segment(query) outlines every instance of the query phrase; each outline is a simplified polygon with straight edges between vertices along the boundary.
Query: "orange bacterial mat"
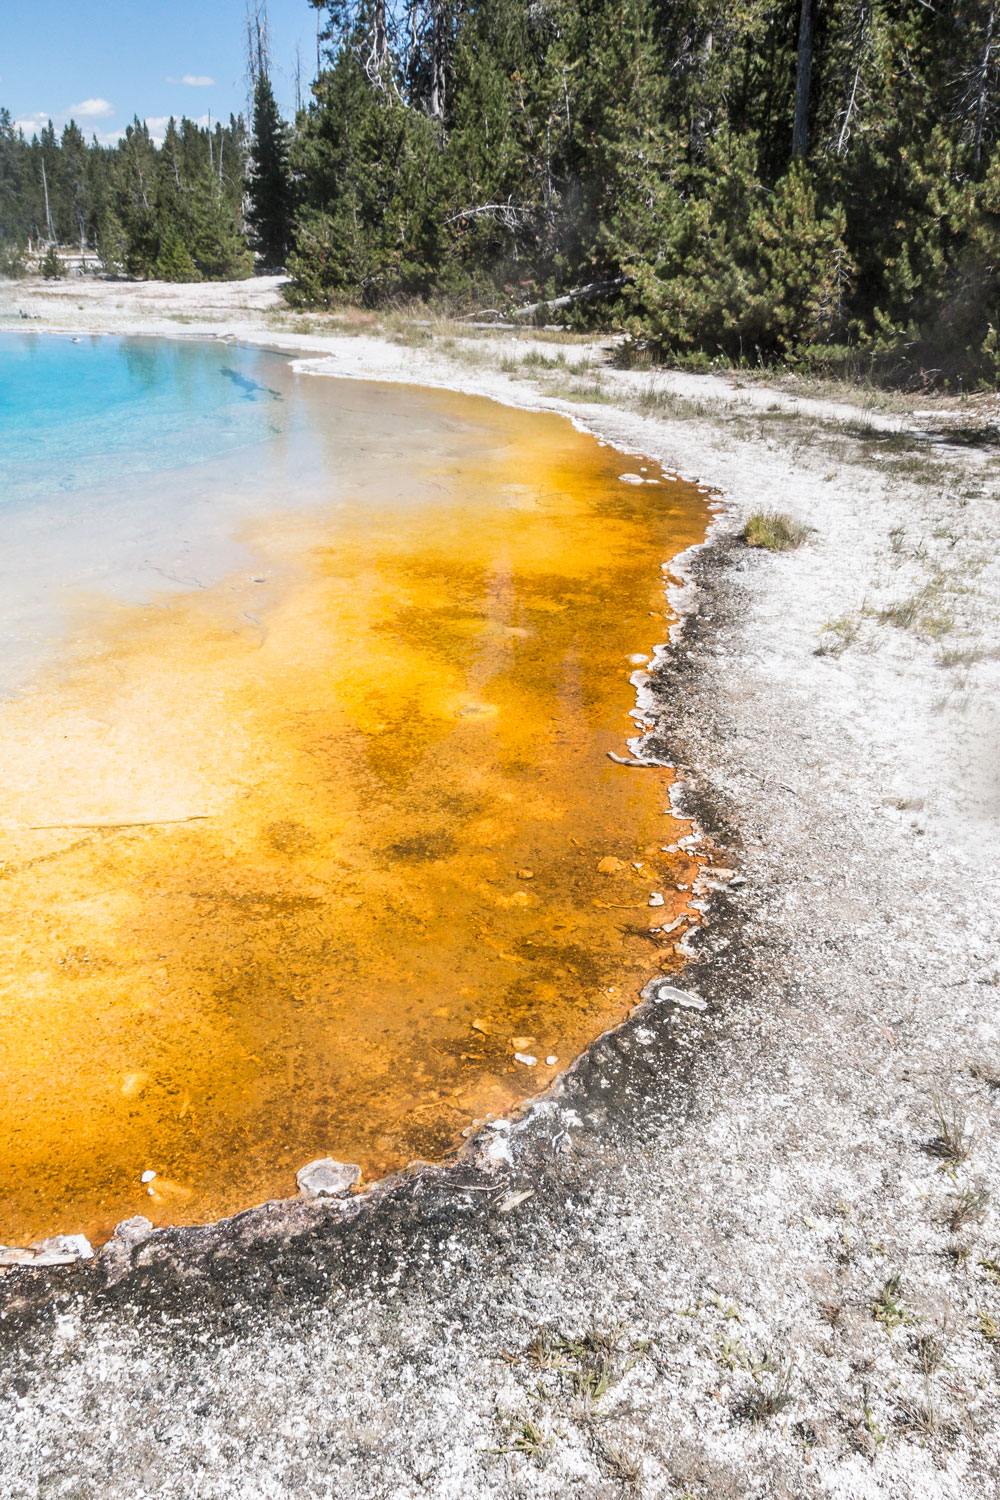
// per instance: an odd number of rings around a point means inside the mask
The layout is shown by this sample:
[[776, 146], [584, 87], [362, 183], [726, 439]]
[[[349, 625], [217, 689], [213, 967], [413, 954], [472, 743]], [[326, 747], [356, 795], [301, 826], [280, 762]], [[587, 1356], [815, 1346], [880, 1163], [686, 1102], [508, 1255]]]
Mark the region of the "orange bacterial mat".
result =
[[[348, 394], [416, 434], [403, 471], [376, 451], [353, 456], [360, 478], [321, 506], [261, 514], [240, 532], [253, 564], [206, 588], [172, 592], [142, 605], [93, 597], [79, 603], [70, 641], [0, 713], [0, 931], [0, 1243], [22, 1243], [59, 1231], [106, 1237], [120, 1218], [141, 1212], [158, 1224], [207, 1221], [295, 1191], [295, 1169], [319, 1156], [360, 1163], [366, 1181], [418, 1158], [446, 1158], [471, 1122], [536, 1094], [602, 1030], [624, 1018], [650, 974], [681, 965], [668, 937], [647, 935], [685, 910], [693, 863], [663, 850], [688, 828], [668, 813], [670, 772], [614, 764], [634, 730], [632, 673], [669, 629], [662, 564], [705, 536], [705, 497], [650, 465], [641, 485], [618, 477], [643, 465], [578, 432], [564, 419], [440, 392], [358, 387]], [[312, 380], [311, 403], [335, 403], [343, 384]]]

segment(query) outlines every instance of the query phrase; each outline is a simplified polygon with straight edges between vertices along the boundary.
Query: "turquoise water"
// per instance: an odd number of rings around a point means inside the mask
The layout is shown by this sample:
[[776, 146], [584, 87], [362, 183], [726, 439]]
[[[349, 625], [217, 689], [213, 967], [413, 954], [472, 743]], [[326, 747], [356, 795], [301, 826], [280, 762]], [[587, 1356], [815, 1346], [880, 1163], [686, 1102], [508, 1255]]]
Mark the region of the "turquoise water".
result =
[[328, 419], [338, 408], [327, 383], [296, 378], [284, 355], [215, 341], [24, 334], [0, 333], [0, 697], [21, 689], [33, 670], [70, 638], [81, 609], [99, 598], [149, 605], [166, 592], [210, 586], [235, 569], [252, 566], [255, 558], [240, 538], [249, 520], [264, 512], [326, 503], [336, 493], [339, 443]]
[[109, 483], [126, 476], [202, 462], [276, 437], [288, 423], [286, 398], [274, 386], [275, 367], [285, 363], [274, 354], [217, 343], [107, 337], [66, 337], [8, 334], [0, 340], [0, 504], [13, 505], [48, 495]]
[[[260, 517], [360, 504], [373, 518], [439, 499], [436, 462], [476, 450], [475, 417], [453, 418], [414, 389], [297, 375], [284, 354], [218, 341], [2, 332], [0, 336], [0, 698], [17, 692], [110, 602], [153, 607], [167, 594], [215, 585], [228, 576], [250, 573], [265, 605], [271, 567], [254, 549], [255, 524]], [[482, 441], [496, 445], [497, 433], [486, 425]]]

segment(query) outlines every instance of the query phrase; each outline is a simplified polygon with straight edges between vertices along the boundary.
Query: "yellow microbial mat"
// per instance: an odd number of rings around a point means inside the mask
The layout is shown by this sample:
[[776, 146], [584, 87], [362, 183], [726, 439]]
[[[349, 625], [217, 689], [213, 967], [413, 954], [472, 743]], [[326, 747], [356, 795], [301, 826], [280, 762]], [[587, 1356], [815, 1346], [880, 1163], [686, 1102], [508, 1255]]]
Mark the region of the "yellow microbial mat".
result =
[[[244, 519], [239, 539], [252, 560], [206, 588], [175, 589], [141, 605], [91, 594], [77, 601], [68, 640], [0, 710], [0, 932], [0, 1243], [22, 1243], [58, 1231], [106, 1237], [120, 1218], [141, 1212], [158, 1224], [207, 1221], [295, 1191], [295, 1169], [321, 1155], [361, 1163], [365, 1181], [417, 1159], [447, 1157], [472, 1121], [536, 1094], [599, 1033], [625, 1016], [651, 972], [680, 964], [669, 939], [647, 937], [684, 910], [694, 865], [663, 850], [688, 828], [667, 814], [669, 772], [614, 764], [635, 729], [633, 671], [669, 629], [661, 564], [705, 536], [705, 499], [650, 465], [641, 485], [618, 479], [641, 464], [575, 431], [567, 420], [436, 392], [353, 386], [349, 398], [420, 433], [402, 468], [372, 450], [353, 455], [359, 476], [322, 504]], [[312, 380], [314, 408], [334, 400], [341, 383]]]

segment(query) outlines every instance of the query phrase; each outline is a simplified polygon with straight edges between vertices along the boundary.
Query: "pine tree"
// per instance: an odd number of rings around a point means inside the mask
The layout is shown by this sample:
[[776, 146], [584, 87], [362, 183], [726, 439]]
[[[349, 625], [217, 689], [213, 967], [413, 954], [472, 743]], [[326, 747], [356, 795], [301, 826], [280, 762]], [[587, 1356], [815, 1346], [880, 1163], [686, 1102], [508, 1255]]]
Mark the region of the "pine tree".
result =
[[159, 250], [154, 269], [154, 273], [157, 279], [172, 282], [195, 282], [201, 279], [197, 267], [187, 246], [176, 228], [170, 227], [161, 238]]
[[258, 255], [266, 266], [283, 266], [290, 245], [293, 207], [289, 162], [288, 130], [280, 116], [267, 72], [262, 69], [258, 73], [254, 93], [253, 126], [250, 150], [250, 165], [247, 181], [249, 204], [247, 216]]
[[55, 246], [50, 244], [40, 264], [40, 273], [46, 279], [61, 279], [64, 274], [64, 268]]
[[627, 329], [661, 355], [834, 363], [857, 354], [895, 380], [996, 379], [1000, 371], [1000, 12], [997, 1], [784, 0], [492, 0], [488, 6], [461, 0], [312, 0], [325, 15], [324, 52], [309, 107], [299, 112], [294, 133], [281, 121], [269, 83], [263, 0], [255, 0], [250, 39], [254, 124], [250, 155], [241, 118], [205, 129], [188, 120], [170, 123], [160, 147], [137, 119], [114, 148], [87, 141], [72, 123], [58, 136], [49, 123], [29, 141], [0, 110], [0, 265], [18, 267], [21, 247], [50, 243], [96, 246], [109, 269], [134, 276], [222, 277], [251, 274], [243, 212], [247, 196], [253, 243], [262, 262], [288, 262], [290, 299], [303, 304], [349, 300], [377, 307], [408, 296], [432, 299], [444, 307], [512, 309], [569, 292], [573, 320]]

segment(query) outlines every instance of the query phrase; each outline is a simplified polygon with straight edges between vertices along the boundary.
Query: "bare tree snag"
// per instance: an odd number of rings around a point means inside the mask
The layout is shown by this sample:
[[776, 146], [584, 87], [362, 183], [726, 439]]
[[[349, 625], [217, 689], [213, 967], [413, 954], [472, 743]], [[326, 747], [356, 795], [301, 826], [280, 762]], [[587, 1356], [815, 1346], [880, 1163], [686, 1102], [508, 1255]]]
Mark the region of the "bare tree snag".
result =
[[434, 0], [432, 8], [431, 52], [430, 63], [431, 74], [429, 107], [431, 116], [437, 119], [443, 119], [446, 105], [446, 73], [448, 10], [447, 0]]
[[995, 20], [995, 7], [991, 7], [987, 23], [984, 42], [984, 49], [979, 71], [977, 106], [974, 133], [974, 159], [977, 166], [980, 162], [986, 110], [986, 106]]

